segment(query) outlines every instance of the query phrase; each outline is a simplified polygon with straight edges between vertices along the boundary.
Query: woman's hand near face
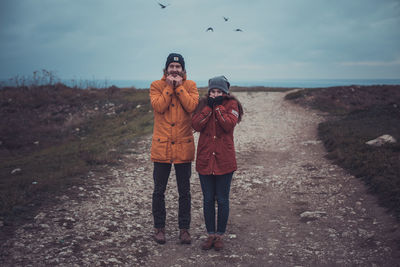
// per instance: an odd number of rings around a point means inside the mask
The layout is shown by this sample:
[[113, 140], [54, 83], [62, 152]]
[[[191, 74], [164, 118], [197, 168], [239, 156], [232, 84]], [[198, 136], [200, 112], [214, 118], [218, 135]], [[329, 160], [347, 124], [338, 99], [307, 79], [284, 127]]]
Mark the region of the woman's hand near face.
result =
[[213, 108], [214, 102], [214, 98], [209, 96], [207, 99], [207, 105], [212, 108]]
[[223, 96], [224, 94], [221, 90], [217, 89], [212, 89], [209, 91], [209, 95], [207, 99], [207, 105], [213, 108], [213, 106], [221, 105], [223, 100]]
[[222, 104], [223, 100], [223, 95], [221, 95], [214, 98], [214, 105], [217, 106]]

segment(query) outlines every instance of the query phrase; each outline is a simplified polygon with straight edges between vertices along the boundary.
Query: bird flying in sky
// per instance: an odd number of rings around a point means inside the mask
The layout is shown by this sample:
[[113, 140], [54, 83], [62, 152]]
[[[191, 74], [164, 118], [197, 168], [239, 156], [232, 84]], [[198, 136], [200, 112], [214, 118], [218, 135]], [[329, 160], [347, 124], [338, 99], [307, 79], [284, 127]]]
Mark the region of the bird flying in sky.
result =
[[161, 4], [159, 1], [158, 3], [162, 9], [164, 9], [170, 4]]
[[239, 28], [235, 29], [234, 31], [238, 32], [242, 32], [244, 31]]
[[223, 15], [223, 18], [225, 22], [229, 20], [229, 18], [228, 17], [224, 17]]
[[214, 31], [212, 27], [208, 27], [210, 28], [207, 28], [206, 32], [211, 31], [213, 32]]

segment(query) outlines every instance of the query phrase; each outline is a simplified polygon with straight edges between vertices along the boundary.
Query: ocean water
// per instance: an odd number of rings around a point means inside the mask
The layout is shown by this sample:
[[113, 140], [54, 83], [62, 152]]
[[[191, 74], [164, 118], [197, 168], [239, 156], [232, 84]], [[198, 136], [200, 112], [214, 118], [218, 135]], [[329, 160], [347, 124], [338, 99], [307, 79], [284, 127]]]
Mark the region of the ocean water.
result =
[[[400, 79], [269, 79], [271, 80], [257, 81], [240, 81], [230, 80], [232, 86], [243, 86], [247, 87], [254, 86], [277, 87], [307, 88], [328, 87], [336, 86], [359, 85], [400, 85]], [[107, 83], [110, 85], [114, 85], [118, 87], [128, 87], [145, 88], [149, 88], [152, 81], [140, 80], [114, 80]], [[198, 81], [194, 80], [198, 87], [203, 87], [207, 86], [207, 81]]]
[[[400, 85], [400, 79], [272, 79], [260, 81], [243, 81], [231, 79], [230, 82], [232, 86], [240, 86], [249, 87], [254, 86], [277, 87], [302, 88], [308, 88], [327, 87], [338, 86], [361, 85]], [[102, 79], [94, 80], [68, 80], [64, 79], [60, 82], [72, 87], [86, 88], [90, 87], [99, 88], [105, 88], [114, 85], [121, 88], [134, 87], [138, 89], [145, 89], [150, 87], [152, 80], [100, 80]], [[0, 80], [0, 85], [5, 86], [15, 86], [11, 80]], [[207, 81], [194, 79], [198, 87], [207, 87]]]

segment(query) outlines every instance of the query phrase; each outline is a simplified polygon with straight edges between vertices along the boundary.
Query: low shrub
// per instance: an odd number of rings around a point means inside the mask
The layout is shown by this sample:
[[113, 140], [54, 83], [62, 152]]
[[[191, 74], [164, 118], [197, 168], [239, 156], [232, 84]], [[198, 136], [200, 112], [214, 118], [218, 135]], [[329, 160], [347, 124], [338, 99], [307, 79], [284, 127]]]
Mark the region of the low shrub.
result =
[[[327, 157], [365, 182], [371, 192], [377, 194], [380, 203], [391, 211], [400, 219], [400, 90], [400, 86], [389, 86], [379, 85], [377, 86], [353, 86], [311, 89], [307, 89], [288, 94], [285, 98], [299, 104], [323, 111], [331, 115], [327, 120], [318, 126], [318, 135], [323, 142], [328, 153]], [[384, 145], [380, 147], [370, 146], [366, 142], [388, 133], [396, 139], [397, 143]]]
[[153, 115], [150, 111], [149, 90], [121, 89], [114, 87], [103, 89], [80, 89], [67, 87], [61, 84], [44, 86], [12, 88], [3, 88], [0, 92], [0, 216], [13, 215], [14, 207], [23, 206], [39, 198], [42, 194], [52, 193], [74, 184], [79, 185], [86, 172], [105, 164], [118, 164], [118, 158], [131, 144], [137, 136], [151, 132]]

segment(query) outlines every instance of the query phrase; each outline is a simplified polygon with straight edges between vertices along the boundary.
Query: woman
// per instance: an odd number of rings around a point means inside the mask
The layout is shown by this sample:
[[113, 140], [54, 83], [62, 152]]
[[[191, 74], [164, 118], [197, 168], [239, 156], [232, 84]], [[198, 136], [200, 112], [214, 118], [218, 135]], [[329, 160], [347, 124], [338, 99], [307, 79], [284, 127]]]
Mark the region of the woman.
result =
[[[204, 216], [208, 237], [202, 245], [202, 249], [207, 250], [213, 248], [220, 251], [223, 247], [223, 235], [225, 232], [229, 214], [229, 198], [230, 186], [233, 174], [237, 168], [234, 145], [233, 134], [234, 128], [241, 120], [243, 114], [243, 110], [239, 101], [229, 93], [230, 82], [223, 76], [217, 76], [209, 80], [208, 93], [205, 97], [200, 100], [199, 104], [192, 117], [192, 125], [194, 129], [200, 133], [197, 150], [196, 166], [196, 170], [199, 174], [203, 196], [203, 202]], [[215, 199], [218, 205], [217, 228], [215, 224]]]

